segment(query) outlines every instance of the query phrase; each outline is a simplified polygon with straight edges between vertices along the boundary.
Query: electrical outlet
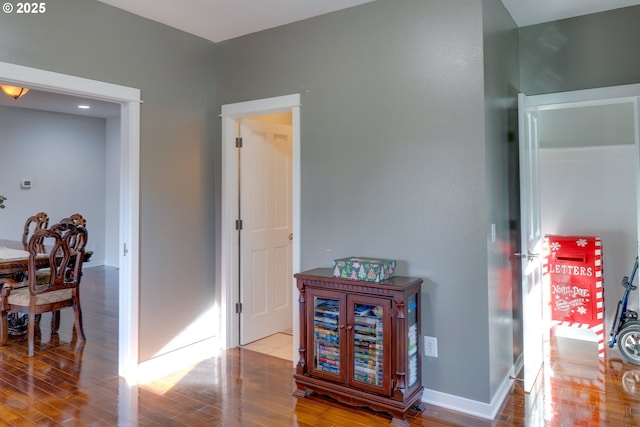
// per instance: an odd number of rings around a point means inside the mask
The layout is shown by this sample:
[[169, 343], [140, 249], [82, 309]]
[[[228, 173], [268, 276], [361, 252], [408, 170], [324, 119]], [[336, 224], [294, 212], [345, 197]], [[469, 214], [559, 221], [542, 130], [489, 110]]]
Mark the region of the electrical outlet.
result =
[[437, 358], [438, 356], [437, 342], [437, 338], [436, 337], [424, 336], [424, 350], [425, 356]]

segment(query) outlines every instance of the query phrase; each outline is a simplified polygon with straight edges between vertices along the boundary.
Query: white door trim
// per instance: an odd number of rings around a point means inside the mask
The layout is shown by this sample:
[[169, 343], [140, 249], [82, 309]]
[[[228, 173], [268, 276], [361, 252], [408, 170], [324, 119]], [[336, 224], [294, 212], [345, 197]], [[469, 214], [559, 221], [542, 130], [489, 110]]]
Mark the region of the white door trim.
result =
[[[283, 96], [224, 105], [221, 107], [222, 127], [222, 188], [221, 201], [222, 205], [221, 232], [221, 335], [225, 348], [231, 348], [239, 345], [239, 324], [238, 317], [235, 313], [235, 304], [239, 301], [238, 284], [239, 277], [238, 267], [239, 255], [235, 225], [237, 217], [238, 195], [238, 158], [234, 142], [237, 135], [237, 119], [244, 117], [290, 111], [292, 115], [292, 184], [293, 229], [292, 266], [293, 274], [300, 271], [300, 245], [301, 241], [300, 220], [300, 94], [292, 94]], [[294, 349], [298, 349], [298, 312], [299, 306], [293, 298], [293, 313]], [[292, 276], [293, 296], [299, 295]]]
[[139, 291], [139, 228], [138, 224], [139, 212], [139, 163], [140, 93], [139, 89], [33, 68], [8, 63], [0, 62], [0, 80], [4, 83], [52, 92], [121, 103], [120, 208], [119, 257], [119, 344], [118, 373], [130, 384], [137, 382], [138, 359]]
[[625, 85], [563, 92], [527, 96], [530, 103], [540, 109], [550, 109], [555, 104], [578, 103], [584, 103], [584, 105], [600, 105], [613, 102], [612, 100], [619, 98], [627, 98], [636, 96], [640, 96], [640, 84]]

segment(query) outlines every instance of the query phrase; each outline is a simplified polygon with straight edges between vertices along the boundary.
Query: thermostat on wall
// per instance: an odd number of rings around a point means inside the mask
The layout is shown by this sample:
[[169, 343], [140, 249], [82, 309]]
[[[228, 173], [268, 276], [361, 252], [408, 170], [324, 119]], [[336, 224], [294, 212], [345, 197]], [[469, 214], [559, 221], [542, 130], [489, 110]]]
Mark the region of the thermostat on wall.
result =
[[22, 189], [30, 189], [32, 185], [32, 181], [29, 179], [23, 179], [20, 185]]

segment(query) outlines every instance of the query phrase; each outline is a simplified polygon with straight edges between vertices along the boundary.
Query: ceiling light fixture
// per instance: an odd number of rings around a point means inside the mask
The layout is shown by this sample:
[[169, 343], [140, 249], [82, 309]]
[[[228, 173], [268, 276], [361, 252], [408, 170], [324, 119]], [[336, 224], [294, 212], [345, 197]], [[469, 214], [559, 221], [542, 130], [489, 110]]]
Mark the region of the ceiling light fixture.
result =
[[29, 88], [18, 87], [14, 86], [0, 84], [0, 90], [8, 96], [9, 96], [17, 100], [18, 99], [24, 95], [29, 91]]
[[79, 107], [77, 108], [82, 109], [88, 109], [92, 108], [88, 105], [82, 104], [77, 106]]

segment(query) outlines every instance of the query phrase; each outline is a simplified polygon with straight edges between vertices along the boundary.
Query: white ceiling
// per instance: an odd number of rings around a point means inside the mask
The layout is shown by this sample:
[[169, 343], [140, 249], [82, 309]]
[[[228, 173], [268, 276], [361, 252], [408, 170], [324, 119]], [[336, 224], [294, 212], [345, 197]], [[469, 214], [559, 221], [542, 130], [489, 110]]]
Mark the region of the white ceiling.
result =
[[558, 20], [625, 7], [632, 6], [640, 4], [640, 0], [501, 0], [505, 7], [510, 13], [516, 24], [520, 27]]
[[198, 36], [214, 42], [218, 42], [263, 30], [366, 3], [374, 0], [180, 0], [99, 0], [99, 1]]
[[[99, 1], [212, 41], [217, 42], [362, 4], [376, 0], [180, 0], [99, 0]], [[501, 0], [518, 26], [525, 26], [640, 4], [640, 0]], [[87, 101], [69, 96], [33, 91], [16, 101], [0, 94], [0, 105], [6, 105], [99, 117], [108, 117], [119, 114], [119, 104], [90, 101], [93, 107], [89, 110], [78, 110], [77, 105]]]
[[[180, 0], [99, 0], [99, 1], [212, 41], [217, 42], [339, 10], [375, 0]], [[525, 26], [640, 4], [640, 0], [501, 0], [518, 26]]]

